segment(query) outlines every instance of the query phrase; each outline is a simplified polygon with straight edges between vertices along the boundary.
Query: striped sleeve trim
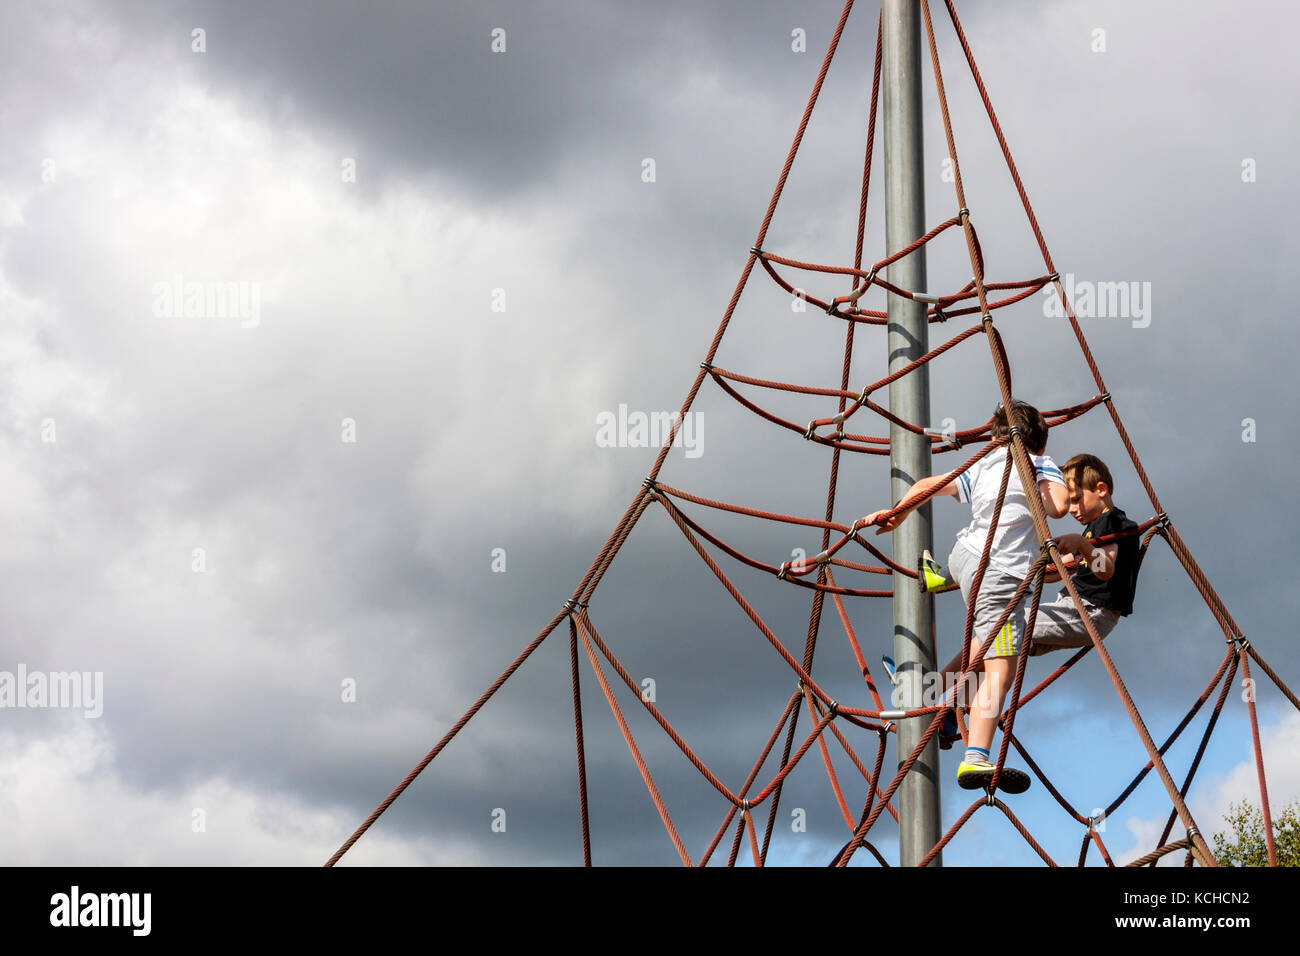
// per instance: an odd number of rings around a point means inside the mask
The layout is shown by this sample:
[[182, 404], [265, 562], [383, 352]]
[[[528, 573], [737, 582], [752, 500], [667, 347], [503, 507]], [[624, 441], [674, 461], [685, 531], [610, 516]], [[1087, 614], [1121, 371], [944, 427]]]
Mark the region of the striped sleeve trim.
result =
[[969, 476], [969, 472], [964, 472], [956, 478], [959, 502], [968, 502], [970, 498], [971, 485]]
[[1059, 468], [1053, 464], [1050, 465], [1036, 466], [1036, 472], [1038, 480], [1047, 480], [1055, 482], [1062, 485], [1066, 484], [1063, 474]]

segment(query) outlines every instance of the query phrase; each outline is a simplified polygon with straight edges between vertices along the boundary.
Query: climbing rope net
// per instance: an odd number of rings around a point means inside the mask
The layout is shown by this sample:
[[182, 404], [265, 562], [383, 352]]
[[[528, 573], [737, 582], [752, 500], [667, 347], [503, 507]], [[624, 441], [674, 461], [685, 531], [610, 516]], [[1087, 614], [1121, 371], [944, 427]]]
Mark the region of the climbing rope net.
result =
[[[1182, 849], [1185, 865], [1218, 865], [1185, 802], [1239, 667], [1248, 682], [1253, 661], [1299, 710], [1300, 701], [1245, 638], [1166, 514], [1114, 405], [1056, 270], [952, 1], [944, 5], [1043, 259], [1044, 274], [1026, 280], [987, 281], [981, 245], [967, 203], [928, 0], [919, 0], [955, 186], [958, 213], [864, 270], [863, 247], [882, 65], [881, 28], [877, 38], [853, 266], [815, 265], [764, 250], [763, 243], [855, 0], [846, 1], [753, 247], [704, 360], [648, 476], [590, 567], [562, 608], [326, 863], [335, 864], [563, 621], [568, 624], [579, 803], [584, 863], [592, 863], [578, 650], [583, 650], [680, 861], [705, 866], [730, 830], [729, 864], [734, 864], [746, 840], [755, 866], [766, 862], [783, 784], [816, 744], [850, 836], [829, 863], [844, 867], [859, 849], [890, 865], [869, 837], [882, 812], [898, 819], [893, 797], [941, 726], [945, 714], [955, 712], [963, 739], [968, 734], [957, 694], [964, 681], [947, 690], [938, 704], [892, 711], [883, 701], [852, 624], [845, 599], [891, 597], [893, 590], [844, 586], [836, 578], [849, 572], [914, 580], [919, 574], [883, 553], [863, 537], [861, 520], [848, 525], [832, 521], [841, 452], [888, 456], [890, 438], [846, 431], [847, 422], [865, 411], [929, 442], [934, 455], [984, 445], [946, 475], [952, 480], [998, 448], [1009, 448], [990, 530], [973, 580], [963, 635], [962, 678], [976, 672], [1002, 626], [1028, 599], [1027, 640], [1033, 632], [1045, 577], [1054, 567], [1093, 640], [1026, 693], [1022, 693], [1029, 648], [1017, 655], [1013, 686], [998, 725], [1003, 732], [991, 781], [920, 862], [927, 865], [981, 807], [997, 807], [1047, 865], [1057, 864], [996, 793], [1010, 746], [1017, 752], [1067, 815], [1085, 828], [1077, 862], [1082, 867], [1093, 844], [1107, 865], [1114, 865], [1098, 823], [1112, 815], [1154, 768], [1173, 805], [1156, 847], [1129, 866], [1155, 865], [1162, 856]], [[1025, 496], [1042, 548], [1037, 559], [987, 635], [974, 634], [974, 597], [981, 587], [1013, 466], [1024, 489], [1035, 487], [1035, 473], [1022, 437], [1014, 427], [1008, 439], [993, 441], [990, 422], [944, 433], [901, 419], [871, 396], [964, 342], [983, 338], [989, 347], [1003, 405], [1011, 407], [1011, 368], [993, 315], [1052, 285], [1097, 388], [1094, 397], [1043, 414], [1052, 428], [1104, 405], [1151, 503], [1153, 516], [1127, 533], [1141, 535], [1139, 563], [1155, 536], [1166, 542], [1203, 598], [1226, 638], [1224, 657], [1196, 700], [1164, 742], [1157, 746], [1083, 605], [1050, 533], [1038, 495]], [[796, 687], [742, 784], [734, 791], [702, 761], [625, 668], [592, 621], [591, 604], [601, 580], [638, 521], [652, 505], [663, 508], [708, 568], [798, 678]], [[830, 450], [830, 473], [824, 518], [774, 513], [715, 500], [668, 485], [658, 478], [675, 435], [707, 377], [745, 409]], [[1053, 785], [1013, 731], [1019, 711], [1095, 649], [1150, 759], [1100, 814], [1082, 814]], [[768, 380], [717, 367], [712, 362], [756, 263], [782, 288], [845, 324], [845, 347], [839, 388], [813, 387]], [[611, 686], [602, 658], [674, 744], [725, 801], [727, 810], [707, 847], [694, 859], [681, 838]], [[976, 322], [891, 374], [856, 391], [848, 387], [856, 326], [888, 324], [887, 313], [858, 307], [871, 287], [925, 305], [928, 323], [941, 325], [972, 315]], [[822, 531], [821, 551], [813, 557], [773, 565], [756, 559], [725, 542], [684, 510], [683, 503]], [[812, 590], [812, 607], [802, 657], [791, 655], [702, 543], [788, 586]], [[902, 288], [883, 277], [881, 272], [949, 230], [961, 230], [970, 258], [972, 280], [943, 296]], [[859, 666], [872, 707], [851, 707], [832, 698], [811, 675], [824, 601], [829, 595]], [[836, 414], [802, 425], [776, 415], [737, 386], [837, 400]], [[1217, 689], [1217, 696], [1198, 749], [1180, 786], [1162, 758]], [[902, 720], [927, 721], [925, 731], [888, 780], [882, 774], [888, 738]], [[1246, 695], [1270, 866], [1277, 863], [1254, 695]], [[790, 271], [852, 279], [850, 293], [818, 298], [786, 278]], [[856, 817], [847, 802], [853, 786], [841, 780], [832, 760], [828, 736], [843, 750], [862, 779], [863, 807]], [[875, 744], [874, 758], [863, 759], [840, 725], [861, 728]], [[760, 788], [759, 775], [783, 735], [779, 768]], [[850, 546], [862, 549], [879, 564], [854, 562], [844, 556]], [[799, 714], [805, 707], [812, 725], [796, 746]], [[754, 814], [767, 804], [766, 827], [760, 842]], [[1169, 841], [1178, 820], [1186, 836]], [[938, 486], [908, 506], [922, 503], [938, 491]]]

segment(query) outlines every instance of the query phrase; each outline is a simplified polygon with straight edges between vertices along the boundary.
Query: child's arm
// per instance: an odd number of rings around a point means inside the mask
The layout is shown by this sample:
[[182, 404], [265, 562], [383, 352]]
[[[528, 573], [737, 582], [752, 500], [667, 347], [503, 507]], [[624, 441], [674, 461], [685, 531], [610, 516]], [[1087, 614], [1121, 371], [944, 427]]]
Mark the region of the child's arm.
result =
[[[1076, 568], [1078, 563], [1078, 559], [1076, 555], [1071, 553], [1063, 553], [1062, 560], [1068, 573], [1073, 573]], [[1060, 579], [1054, 563], [1049, 563], [1045, 569], [1045, 576], [1044, 580], [1048, 582], [1054, 582]]]
[[1069, 506], [1069, 494], [1066, 486], [1056, 481], [1041, 478], [1037, 483], [1041, 501], [1048, 517], [1053, 518], [1059, 518], [1067, 514]]
[[1078, 534], [1066, 534], [1057, 538], [1058, 550], [1079, 555], [1079, 559], [1100, 580], [1109, 580], [1114, 574], [1119, 543], [1115, 542], [1097, 548], [1087, 539]]
[[[896, 529], [919, 504], [918, 500], [936, 487], [935, 496], [945, 495], [957, 497], [957, 484], [945, 474], [930, 477], [919, 480], [906, 492], [899, 504], [900, 510], [878, 528], [877, 535]], [[861, 520], [865, 526], [875, 525], [878, 518], [894, 509], [882, 509], [868, 515]]]

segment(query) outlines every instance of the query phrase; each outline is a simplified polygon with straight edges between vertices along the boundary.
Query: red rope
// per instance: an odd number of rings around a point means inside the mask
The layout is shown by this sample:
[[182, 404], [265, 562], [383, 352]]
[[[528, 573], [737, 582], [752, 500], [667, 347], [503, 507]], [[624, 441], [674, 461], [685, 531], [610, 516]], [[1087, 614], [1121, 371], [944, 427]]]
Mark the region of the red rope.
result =
[[[1108, 867], [1114, 865], [1093, 819], [1074, 809], [1013, 734], [1018, 712], [1095, 649], [1149, 755], [1147, 764], [1103, 813], [1108, 817], [1123, 803], [1149, 771], [1155, 768], [1174, 804], [1157, 849], [1131, 865], [1146, 865], [1175, 850], [1187, 850], [1187, 864], [1217, 865], [1184, 802], [1239, 666], [1248, 680], [1252, 658], [1298, 710], [1300, 701], [1244, 637], [1163, 510], [1122, 422], [1064, 291], [951, 0], [944, 3], [1049, 274], [1032, 280], [987, 282], [984, 253], [969, 214], [928, 0], [921, 7], [960, 212], [864, 271], [862, 261], [882, 62], [881, 27], [879, 21], [853, 266], [825, 266], [762, 251], [763, 243], [854, 2], [847, 0], [751, 251], [706, 355], [648, 476], [560, 613], [545, 627], [327, 862], [332, 867], [529, 657], [564, 617], [568, 617], [580, 821], [585, 865], [592, 863], [578, 651], [579, 640], [677, 854], [689, 866], [690, 857], [612, 691], [597, 650], [692, 765], [724, 800], [726, 814], [699, 862], [705, 865], [729, 830], [733, 832], [728, 863], [734, 863], [746, 838], [755, 866], [766, 861], [784, 781], [816, 742], [836, 803], [852, 834], [831, 863], [843, 867], [862, 846], [883, 866], [888, 862], [866, 837], [883, 812], [898, 816], [891, 799], [956, 702], [957, 686], [945, 692], [939, 704], [888, 715], [843, 598], [892, 593], [837, 586], [832, 565], [867, 573], [915, 575], [863, 539], [861, 529], [833, 522], [841, 451], [888, 455], [888, 437], [845, 433], [843, 423], [862, 408], [913, 434], [928, 435], [935, 453], [978, 442], [988, 443], [947, 477], [950, 481], [998, 447], [1009, 449], [992, 521], [996, 529], [1013, 466], [1026, 489], [1036, 484], [1023, 438], [1014, 430], [1008, 442], [988, 442], [990, 422], [940, 437], [922, 423], [907, 422], [870, 399], [870, 395], [983, 331], [1002, 401], [1011, 402], [1011, 366], [993, 314], [1053, 284], [1097, 389], [1096, 398], [1044, 414], [1053, 429], [1104, 403], [1157, 516], [1130, 531], [1098, 540], [1102, 543], [1140, 533], [1139, 566], [1154, 533], [1163, 536], [1233, 646], [1195, 703], [1158, 749], [1080, 600], [1079, 594], [1050, 538], [1045, 513], [1036, 494], [1025, 498], [1044, 550], [1002, 611], [998, 622], [976, 645], [971, 600], [963, 630], [962, 674], [978, 668], [1002, 625], [1019, 609], [1031, 587], [1027, 633], [1033, 633], [1047, 566], [1055, 567], [1092, 641], [1022, 697], [1028, 654], [1019, 654], [1009, 705], [998, 721], [1004, 730], [990, 792], [969, 806], [921, 862], [929, 863], [982, 806], [995, 805], [1047, 865], [1057, 865], [1008, 807], [994, 796], [1010, 747], [1018, 753], [1069, 817], [1085, 826], [1078, 864], [1094, 843]], [[789, 667], [799, 682], [741, 787], [734, 793], [713, 773], [638, 686], [593, 625], [587, 607], [613, 561], [651, 501], [658, 501], [709, 569]], [[674, 437], [707, 376], [749, 411], [832, 450], [824, 519], [781, 514], [708, 499], [657, 482]], [[803, 296], [847, 323], [839, 387], [805, 386], [763, 379], [713, 367], [712, 363], [756, 261], [786, 292], [796, 292], [773, 265], [850, 278], [850, 292], [827, 301]], [[873, 284], [889, 295], [928, 302], [927, 318], [934, 323], [963, 315], [979, 315], [980, 322], [857, 393], [848, 388], [856, 324], [884, 324], [886, 313], [856, 307]], [[821, 551], [816, 559], [773, 567], [728, 545], [681, 511], [674, 499], [766, 520], [822, 530]], [[707, 552], [701, 538], [743, 564], [813, 591], [804, 649], [797, 660]], [[878, 272], [957, 226], [963, 234], [974, 278], [955, 293], [933, 297], [925, 290], [902, 290]], [[830, 594], [874, 708], [843, 706], [813, 680], [813, 662], [826, 593]], [[782, 418], [742, 396], [731, 383], [837, 400], [837, 414], [805, 426]], [[1176, 788], [1162, 757], [1217, 688], [1221, 689], [1183, 786]], [[901, 761], [885, 790], [880, 789], [887, 735], [903, 718], [928, 720], [919, 742]], [[826, 737], [828, 730], [867, 783], [862, 812], [855, 821]], [[1247, 702], [1271, 865], [1277, 862], [1254, 696]], [[870, 769], [838, 725], [841, 720], [867, 731], [877, 745]], [[858, 564], [835, 556], [852, 540], [876, 557], [884, 566]], [[782, 734], [786, 737], [775, 772], [757, 795], [749, 796]], [[971, 589], [977, 595], [991, 556], [993, 533], [989, 533]], [[801, 698], [808, 708], [812, 728], [795, 748]], [[752, 811], [771, 798], [761, 846]], [[1189, 838], [1165, 843], [1178, 817], [1188, 826]], [[991, 291], [1011, 293], [1001, 300], [989, 300]], [[818, 428], [835, 426], [834, 435], [817, 434]], [[800, 580], [816, 568], [816, 581]]]

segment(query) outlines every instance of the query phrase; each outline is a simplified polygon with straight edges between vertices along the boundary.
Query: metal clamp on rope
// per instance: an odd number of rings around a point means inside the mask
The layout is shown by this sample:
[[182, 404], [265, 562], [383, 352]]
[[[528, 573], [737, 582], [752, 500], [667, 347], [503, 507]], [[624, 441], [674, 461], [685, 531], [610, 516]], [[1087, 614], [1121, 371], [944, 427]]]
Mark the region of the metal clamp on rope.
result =
[[657, 480], [653, 477], [648, 476], [643, 481], [643, 487], [644, 487], [651, 491], [657, 490]]
[[985, 792], [987, 793], [986, 798], [985, 805], [990, 806], [995, 805], [995, 799], [993, 791], [990, 789]]
[[913, 300], [924, 303], [937, 305], [942, 297], [917, 291], [913, 291], [912, 296]]
[[986, 311], [982, 313], [982, 317], [981, 322], [986, 326], [991, 325], [993, 321], [992, 314]]
[[1107, 391], [1100, 396], [1099, 397], [1099, 402], [1110, 402], [1112, 399], [1111, 393]]
[[748, 814], [751, 807], [751, 802], [748, 798], [741, 801], [741, 806], [740, 808], [743, 814]]
[[946, 322], [949, 317], [937, 303], [936, 304], [933, 310], [934, 321], [939, 322]]
[[778, 580], [787, 580], [787, 573], [789, 569], [790, 562], [787, 561], [782, 563], [779, 568], [777, 575]]
[[1170, 527], [1170, 520], [1166, 512], [1162, 511], [1157, 516], [1157, 521], [1155, 527], [1162, 530]]
[[1250, 649], [1250, 640], [1243, 635], [1238, 635], [1232, 638], [1233, 642], [1240, 650], [1244, 651]]
[[582, 609], [584, 610], [588, 608], [588, 603], [586, 602], [570, 599], [565, 601], [563, 606], [565, 610], [571, 612], [575, 609]]
[[[874, 283], [877, 269], [873, 268], [867, 274], [864, 280], [862, 288], [858, 291], [849, 294], [845, 299], [846, 302], [852, 304], [855, 308], [859, 299], [869, 290], [870, 286]], [[841, 314], [832, 311], [831, 307], [826, 311], [831, 314]]]
[[828, 550], [823, 550], [814, 557], [814, 561], [819, 565], [824, 565], [830, 562], [830, 556]]
[[959, 220], [963, 217], [969, 217], [970, 213], [969, 209], [967, 207], [963, 207], [958, 211], [957, 217]]
[[832, 699], [827, 706], [828, 710], [827, 711], [830, 715], [835, 716], [838, 714], [839, 706], [836, 700]]
[[753, 246], [750, 250], [750, 253], [761, 258], [764, 256], [763, 250], [757, 246]]
[[1200, 836], [1200, 831], [1196, 826], [1192, 826], [1186, 830], [1186, 836], [1190, 845], [1191, 839], [1193, 835]]
[[815, 438], [815, 428], [816, 422], [811, 420], [804, 434], [804, 439], [811, 440]]
[[708, 372], [712, 372], [713, 368], [712, 364], [706, 361], [702, 361], [700, 364], [700, 367]]
[[903, 710], [889, 710], [887, 711], [881, 711], [879, 714], [880, 719], [890, 721], [902, 719], [907, 716], [907, 711]]
[[1054, 272], [1047, 277], [1047, 281], [1059, 281], [1059, 272]]

